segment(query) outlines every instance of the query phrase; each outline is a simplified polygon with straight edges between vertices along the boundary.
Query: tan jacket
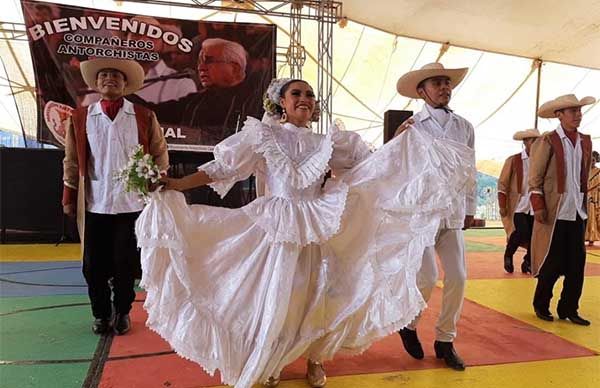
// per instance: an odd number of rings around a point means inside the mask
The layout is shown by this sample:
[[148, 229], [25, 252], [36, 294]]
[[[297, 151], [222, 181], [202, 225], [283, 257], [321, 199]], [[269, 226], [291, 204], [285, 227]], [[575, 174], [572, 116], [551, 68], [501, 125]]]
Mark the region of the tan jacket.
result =
[[[565, 192], [566, 178], [564, 151], [560, 137], [556, 131], [551, 131], [543, 135], [532, 145], [528, 183], [530, 192], [537, 191], [542, 191], [547, 213], [546, 223], [541, 223], [535, 220], [534, 224], [531, 245], [532, 267], [532, 275], [537, 276], [548, 254], [562, 196]], [[592, 159], [592, 145], [590, 136], [580, 133], [582, 152], [580, 186], [581, 192], [586, 193], [589, 173]]]
[[514, 223], [513, 219], [514, 213], [520, 199], [523, 194], [523, 189], [522, 185], [523, 179], [523, 161], [520, 152], [507, 158], [502, 169], [497, 185], [499, 206], [502, 208], [505, 207], [507, 211], [506, 216], [502, 217], [502, 222], [508, 238], [514, 230]]
[[[77, 224], [82, 246], [84, 241], [85, 229], [85, 211], [86, 207], [85, 200], [85, 192], [89, 151], [89, 147], [86, 130], [88, 107], [84, 107], [74, 110], [66, 133], [65, 156], [63, 163], [63, 177], [64, 185], [62, 202], [63, 206], [69, 204], [77, 204]], [[144, 148], [145, 153], [151, 154], [161, 171], [166, 171], [169, 163], [166, 141], [155, 114], [151, 111], [134, 103], [134, 108], [138, 130], [138, 141]]]

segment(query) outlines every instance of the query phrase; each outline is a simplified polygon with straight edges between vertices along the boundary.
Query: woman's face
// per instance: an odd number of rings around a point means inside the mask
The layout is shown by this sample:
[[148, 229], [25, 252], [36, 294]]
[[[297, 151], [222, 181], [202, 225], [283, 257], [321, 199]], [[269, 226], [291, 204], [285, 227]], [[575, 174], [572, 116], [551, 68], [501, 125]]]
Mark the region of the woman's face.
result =
[[297, 126], [305, 126], [311, 121], [315, 107], [315, 96], [313, 90], [306, 82], [300, 81], [295, 81], [290, 83], [280, 101], [280, 104], [287, 114], [287, 121]]

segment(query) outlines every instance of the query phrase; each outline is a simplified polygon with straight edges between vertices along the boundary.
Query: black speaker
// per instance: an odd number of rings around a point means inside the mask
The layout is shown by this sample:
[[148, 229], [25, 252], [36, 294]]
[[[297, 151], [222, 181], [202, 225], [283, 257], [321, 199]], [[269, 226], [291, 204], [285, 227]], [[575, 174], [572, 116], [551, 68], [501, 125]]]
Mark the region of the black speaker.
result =
[[[63, 185], [62, 179], [64, 151], [55, 149], [19, 148], [0, 147], [0, 231], [2, 243], [8, 240], [15, 241], [21, 241], [56, 242], [63, 232], [65, 227], [61, 204]], [[7, 231], [12, 232], [7, 237]]]
[[384, 143], [386, 143], [393, 138], [395, 132], [399, 125], [414, 114], [412, 111], [398, 110], [389, 110], [384, 113]]

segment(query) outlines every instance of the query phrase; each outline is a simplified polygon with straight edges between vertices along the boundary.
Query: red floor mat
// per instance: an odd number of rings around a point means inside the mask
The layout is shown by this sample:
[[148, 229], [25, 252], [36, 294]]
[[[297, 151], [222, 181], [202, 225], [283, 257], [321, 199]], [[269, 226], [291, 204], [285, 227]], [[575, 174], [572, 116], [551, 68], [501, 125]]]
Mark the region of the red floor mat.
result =
[[[467, 300], [459, 326], [459, 336], [456, 342], [457, 349], [468, 365], [482, 365], [552, 359], [595, 355], [592, 351], [574, 344], [515, 319]], [[153, 353], [168, 351], [169, 347], [159, 336], [149, 331], [143, 324], [146, 316], [141, 303], [136, 303], [132, 312], [133, 330], [126, 335], [114, 338], [108, 361], [106, 362], [99, 388], [171, 387], [184, 388], [212, 386], [220, 383], [218, 377], [211, 377], [204, 373], [198, 365], [182, 359], [175, 355], [153, 355]], [[443, 367], [442, 362], [435, 359], [432, 348], [435, 316], [439, 310], [441, 289], [434, 292], [429, 308], [424, 314], [419, 331], [426, 355], [424, 360], [414, 360], [404, 352], [398, 335], [392, 335], [375, 344], [362, 355], [354, 357], [339, 357], [325, 365], [329, 376], [385, 372]], [[283, 373], [283, 379], [302, 378], [305, 372], [305, 361], [298, 360], [286, 368]], [[118, 356], [134, 356], [123, 360], [110, 360]]]
[[[527, 278], [532, 277], [521, 273], [520, 268], [524, 251], [519, 250], [514, 257], [514, 273], [510, 274], [506, 273], [503, 268], [503, 253], [499, 252], [469, 252], [467, 258], [467, 275], [468, 279], [504, 279]], [[600, 264], [587, 262], [585, 269], [585, 276], [600, 276]], [[441, 267], [438, 261], [438, 267]], [[442, 274], [439, 278], [443, 278]]]

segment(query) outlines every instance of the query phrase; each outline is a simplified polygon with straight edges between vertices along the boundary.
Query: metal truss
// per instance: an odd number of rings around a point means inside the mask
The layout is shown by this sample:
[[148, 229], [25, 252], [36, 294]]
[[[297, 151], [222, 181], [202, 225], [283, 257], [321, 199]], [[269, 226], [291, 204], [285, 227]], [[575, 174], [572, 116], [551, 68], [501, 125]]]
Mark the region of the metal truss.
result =
[[290, 68], [290, 77], [301, 79], [302, 77], [302, 68], [306, 59], [306, 53], [304, 48], [302, 45], [301, 32], [302, 20], [300, 16], [303, 6], [302, 1], [296, 1], [291, 4], [290, 29], [290, 43], [286, 53], [286, 60]]
[[[299, 13], [301, 19], [320, 21], [328, 23], [335, 23], [341, 19], [342, 15], [342, 2], [338, 1], [324, 0], [284, 0], [280, 1], [268, 0], [256, 1], [258, 0], [151, 0], [119, 0], [119, 2], [127, 2], [174, 6], [179, 7], [197, 8], [210, 9], [216, 11], [239, 12], [250, 13], [268, 16], [276, 16], [288, 18], [292, 16], [292, 7], [287, 7], [299, 3], [303, 5]], [[318, 10], [323, 9], [325, 12]]]
[[0, 40], [17, 41], [27, 41], [26, 29], [25, 24], [21, 23], [7, 22], [0, 21]]
[[[317, 46], [318, 56], [318, 61], [317, 94], [319, 99], [321, 112], [321, 119], [318, 127], [320, 133], [325, 133], [332, 120], [333, 74], [333, 29], [334, 23], [328, 22], [318, 22], [318, 42]], [[318, 10], [320, 14], [324, 14], [328, 12], [326, 5], [327, 1], [321, 1], [321, 6]]]

